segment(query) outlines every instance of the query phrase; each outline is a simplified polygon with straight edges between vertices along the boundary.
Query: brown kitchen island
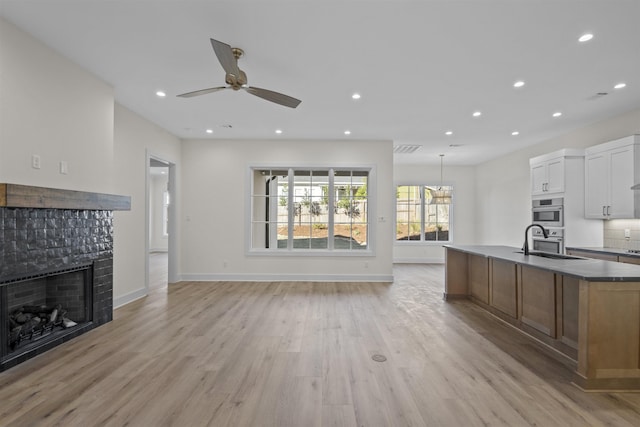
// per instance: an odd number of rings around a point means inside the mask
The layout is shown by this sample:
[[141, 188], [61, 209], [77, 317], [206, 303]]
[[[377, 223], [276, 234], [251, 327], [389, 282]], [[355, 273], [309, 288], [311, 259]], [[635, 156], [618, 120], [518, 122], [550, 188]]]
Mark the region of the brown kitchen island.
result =
[[464, 298], [469, 299], [516, 328], [568, 357], [575, 362], [575, 384], [586, 390], [640, 390], [640, 266], [615, 262], [575, 257], [571, 259], [553, 259], [519, 253], [519, 248], [504, 246], [472, 246], [446, 245], [445, 287], [444, 298], [448, 300]]

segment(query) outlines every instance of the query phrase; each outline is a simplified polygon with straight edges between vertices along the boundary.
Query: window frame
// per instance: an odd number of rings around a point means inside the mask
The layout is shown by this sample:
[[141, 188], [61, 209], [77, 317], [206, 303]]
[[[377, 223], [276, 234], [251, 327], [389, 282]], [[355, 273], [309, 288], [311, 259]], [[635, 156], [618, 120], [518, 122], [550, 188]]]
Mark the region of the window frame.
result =
[[[376, 208], [376, 168], [372, 165], [347, 165], [343, 164], [321, 165], [306, 165], [284, 166], [280, 164], [252, 164], [247, 167], [246, 191], [247, 199], [245, 213], [245, 242], [246, 254], [250, 256], [358, 256], [375, 256]], [[255, 192], [254, 171], [267, 169], [274, 170], [288, 170], [287, 183], [289, 190], [287, 194], [288, 218], [288, 228], [292, 222], [292, 218], [295, 214], [294, 201], [293, 181], [294, 177], [291, 173], [295, 171], [328, 171], [329, 189], [328, 215], [329, 239], [327, 248], [294, 248], [289, 242], [286, 248], [271, 247], [267, 248], [253, 247], [255, 221], [253, 217]], [[334, 183], [335, 171], [367, 172], [367, 216], [366, 220], [367, 232], [367, 247], [363, 249], [335, 249], [333, 235], [335, 219], [335, 214], [334, 210], [336, 202]], [[288, 242], [292, 240], [292, 236], [288, 236]]]
[[443, 183], [442, 186], [451, 188], [452, 194], [452, 199], [449, 205], [449, 227], [447, 240], [426, 240], [424, 235], [425, 233], [425, 225], [428, 223], [427, 218], [427, 208], [428, 204], [425, 197], [421, 197], [421, 205], [420, 210], [421, 214], [420, 223], [420, 240], [397, 240], [398, 211], [398, 201], [397, 197], [398, 191], [398, 187], [419, 187], [420, 194], [424, 195], [426, 188], [437, 188], [441, 186], [440, 184], [410, 183], [394, 183], [394, 188], [396, 196], [394, 206], [394, 245], [407, 245], [440, 246], [444, 244], [449, 244], [453, 243], [453, 233], [454, 235], [453, 225], [455, 198], [454, 186], [451, 184]]

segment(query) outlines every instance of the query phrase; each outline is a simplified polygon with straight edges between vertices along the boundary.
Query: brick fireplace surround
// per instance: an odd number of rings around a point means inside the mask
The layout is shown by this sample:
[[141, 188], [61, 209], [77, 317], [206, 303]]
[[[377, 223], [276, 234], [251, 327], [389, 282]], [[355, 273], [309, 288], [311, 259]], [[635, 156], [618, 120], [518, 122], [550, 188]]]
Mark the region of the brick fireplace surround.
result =
[[[55, 272], [70, 270], [87, 265], [92, 268], [91, 304], [92, 308], [91, 320], [67, 333], [57, 334], [54, 339], [42, 340], [42, 345], [32, 345], [28, 351], [20, 352], [16, 355], [8, 353], [8, 334], [6, 330], [0, 331], [0, 372], [23, 362], [85, 332], [112, 320], [113, 302], [113, 210], [130, 210], [130, 197], [0, 183], [0, 290], [8, 284], [18, 282], [26, 278], [42, 276]], [[6, 305], [2, 299], [6, 297], [6, 292], [0, 292], [0, 317], [8, 316]]]

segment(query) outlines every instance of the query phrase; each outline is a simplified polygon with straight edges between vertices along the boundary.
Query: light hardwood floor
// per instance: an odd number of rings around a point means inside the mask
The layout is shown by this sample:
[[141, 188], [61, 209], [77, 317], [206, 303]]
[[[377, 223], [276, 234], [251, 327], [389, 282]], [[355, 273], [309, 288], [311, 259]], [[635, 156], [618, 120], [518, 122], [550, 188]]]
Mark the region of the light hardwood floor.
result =
[[[466, 300], [446, 303], [442, 299], [444, 273], [442, 265], [401, 265], [394, 268], [395, 281], [391, 284], [372, 283], [234, 282], [176, 284], [154, 290], [151, 295], [114, 311], [114, 321], [0, 375], [0, 424], [22, 426], [94, 426], [367, 426], [640, 426], [640, 393], [584, 393], [570, 384], [571, 368], [531, 341]], [[378, 353], [388, 359], [380, 363], [371, 359]]]
[[152, 290], [166, 287], [168, 283], [168, 252], [151, 252], [149, 255], [149, 289]]

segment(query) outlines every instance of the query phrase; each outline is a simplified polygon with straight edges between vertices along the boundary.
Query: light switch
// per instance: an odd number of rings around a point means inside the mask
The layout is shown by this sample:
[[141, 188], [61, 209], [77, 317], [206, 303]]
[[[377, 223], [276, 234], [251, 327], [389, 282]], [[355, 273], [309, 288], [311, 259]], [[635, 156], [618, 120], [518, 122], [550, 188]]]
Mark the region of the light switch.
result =
[[60, 174], [68, 174], [68, 163], [65, 161], [60, 161], [59, 168], [60, 166]]
[[33, 154], [32, 157], [32, 168], [36, 169], [40, 169], [41, 167], [41, 159], [39, 155]]

